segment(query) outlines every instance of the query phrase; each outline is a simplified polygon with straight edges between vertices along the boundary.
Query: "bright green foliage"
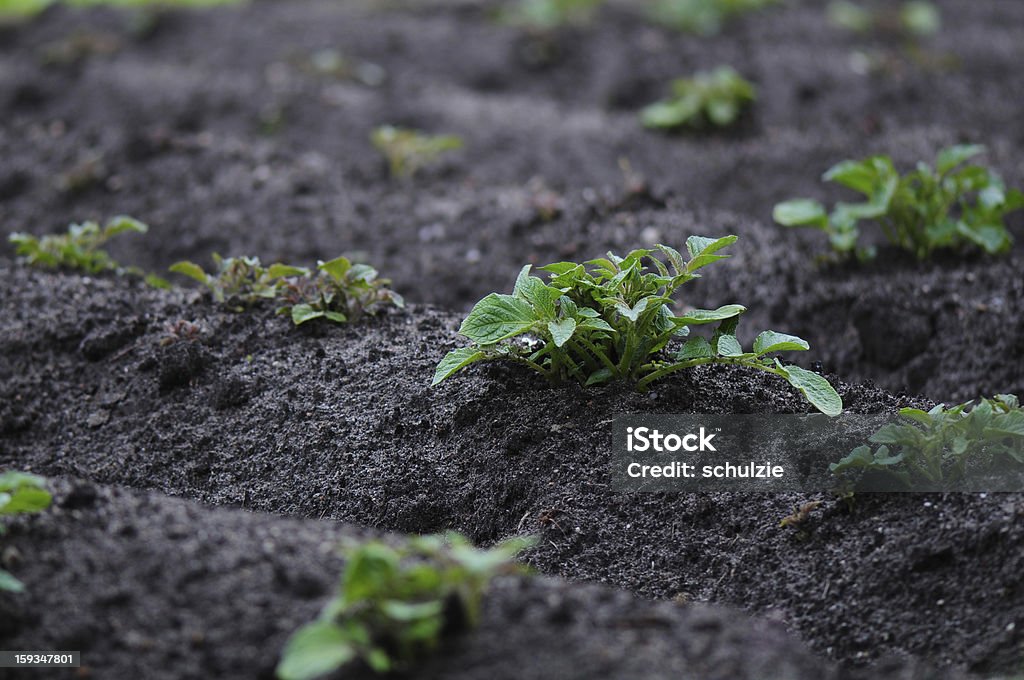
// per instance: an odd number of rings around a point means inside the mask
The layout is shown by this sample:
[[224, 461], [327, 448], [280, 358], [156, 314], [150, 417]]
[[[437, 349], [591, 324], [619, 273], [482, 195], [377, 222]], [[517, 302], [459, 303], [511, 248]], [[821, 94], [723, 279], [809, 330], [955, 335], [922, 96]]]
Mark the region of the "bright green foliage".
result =
[[651, 17], [655, 22], [677, 30], [705, 35], [713, 35], [718, 33], [726, 22], [736, 17], [777, 4], [779, 0], [655, 0], [650, 11]]
[[521, 0], [514, 8], [502, 13], [501, 18], [504, 22], [537, 30], [551, 30], [564, 25], [579, 24], [587, 22], [599, 6], [603, 4], [604, 0]]
[[337, 323], [356, 321], [365, 316], [374, 315], [387, 306], [404, 307], [404, 302], [401, 296], [387, 287], [391, 281], [379, 277], [376, 269], [364, 264], [354, 264], [342, 256], [327, 262], [320, 261], [315, 272], [306, 268], [276, 263], [265, 268], [256, 257], [222, 258], [214, 253], [215, 273], [207, 273], [198, 265], [188, 261], [175, 263], [169, 270], [193, 278], [208, 287], [217, 302], [232, 302], [238, 309], [266, 298], [282, 303], [277, 312], [290, 315], [296, 325], [318, 318], [324, 318]]
[[126, 232], [147, 233], [148, 226], [130, 217], [119, 216], [110, 220], [103, 227], [92, 221], [70, 225], [66, 233], [39, 237], [26, 233], [12, 233], [8, 240], [15, 245], [17, 254], [23, 257], [29, 265], [53, 269], [62, 268], [78, 270], [91, 274], [114, 272], [120, 275], [127, 274], [142, 276], [154, 287], [166, 287], [166, 282], [135, 267], [123, 267], [115, 261], [101, 247], [112, 238]]
[[455, 135], [428, 135], [418, 131], [390, 126], [382, 126], [375, 129], [371, 135], [371, 144], [387, 159], [392, 177], [410, 177], [443, 154], [463, 147], [463, 140]]
[[709, 72], [701, 72], [690, 78], [673, 81], [671, 98], [648, 106], [642, 111], [641, 118], [644, 125], [650, 128], [675, 128], [684, 126], [701, 127], [708, 123], [720, 127], [728, 126], [737, 120], [744, 108], [756, 99], [756, 88], [729, 66], [720, 66]]
[[858, 447], [837, 463], [830, 464], [830, 469], [835, 475], [879, 470], [890, 473], [911, 487], [916, 485], [943, 486], [960, 481], [968, 471], [984, 471], [997, 462], [1013, 461], [1024, 466], [1024, 412], [1015, 395], [998, 395], [990, 399], [985, 399], [969, 410], [970, 402], [947, 408], [941, 404], [927, 412], [906, 407], [899, 412], [909, 422], [884, 425], [869, 440], [879, 446], [874, 450], [868, 445]]
[[[49, 507], [52, 497], [45, 487], [45, 480], [38, 476], [14, 471], [0, 472], [0, 516], [39, 512]], [[20, 592], [24, 590], [24, 585], [8, 572], [0, 568], [0, 591]], [[0, 537], [5, 531], [4, 525], [0, 524]]]
[[436, 648], [443, 634], [463, 624], [474, 627], [478, 620], [483, 594], [494, 576], [523, 570], [511, 560], [523, 549], [532, 544], [531, 539], [513, 538], [487, 550], [475, 549], [461, 534], [449, 533], [445, 535], [414, 537], [398, 548], [376, 540], [353, 546], [347, 550], [347, 562], [338, 593], [325, 607], [316, 621], [299, 629], [288, 642], [277, 670], [280, 680], [309, 680], [332, 672], [358, 657], [378, 673], [410, 669], [416, 660]]
[[[471, 346], [451, 351], [437, 366], [433, 380], [435, 385], [476, 361], [504, 359], [522, 363], [556, 383], [574, 380], [589, 386], [616, 380], [629, 381], [640, 390], [676, 371], [703, 364], [716, 363], [746, 366], [773, 373], [791, 382], [815, 407], [832, 416], [842, 411], [842, 401], [828, 382], [817, 374], [795, 366], [786, 366], [768, 356], [774, 352], [808, 350], [808, 344], [800, 338], [772, 331], [760, 333], [751, 351], [744, 351], [736, 337], [737, 322], [746, 308], [733, 304], [713, 310], [694, 310], [677, 317], [671, 310], [672, 296], [680, 286], [700, 276], [696, 271], [728, 256], [720, 253], [738, 237], [709, 238], [693, 236], [687, 240], [688, 259], [670, 247], [658, 245], [655, 250], [636, 250], [623, 257], [612, 255], [583, 263], [560, 262], [541, 268], [549, 273], [549, 284], [530, 274], [529, 264], [521, 269], [512, 295], [490, 294], [477, 303], [463, 322], [459, 332], [472, 342]], [[711, 340], [695, 336], [670, 351], [670, 341], [688, 336], [691, 326], [715, 323], [719, 324]], [[653, 256], [658, 252], [667, 262]]]
[[865, 33], [878, 29], [886, 29], [916, 37], [925, 37], [936, 34], [941, 29], [941, 14], [933, 3], [922, 0], [914, 0], [904, 3], [898, 8], [886, 6], [870, 8], [848, 0], [837, 0], [830, 3], [827, 10], [829, 19], [834, 25], [859, 33]]
[[978, 165], [964, 165], [968, 160], [984, 151], [984, 146], [963, 145], [946, 148], [938, 154], [934, 168], [922, 162], [910, 173], [900, 176], [888, 156], [874, 156], [861, 161], [843, 161], [826, 172], [822, 179], [839, 183], [864, 195], [866, 200], [859, 203], [838, 203], [830, 214], [818, 201], [806, 199], [791, 200], [774, 206], [774, 220], [785, 226], [807, 226], [821, 229], [829, 236], [833, 249], [841, 253], [854, 253], [863, 258], [873, 257], [873, 250], [858, 247], [860, 221], [869, 220], [878, 224], [890, 242], [925, 259], [935, 250], [973, 245], [991, 254], [1005, 253], [1012, 247], [1012, 238], [1004, 223], [1005, 214], [1024, 206], [1024, 194], [1017, 190], [1007, 190], [1001, 178], [993, 171]]

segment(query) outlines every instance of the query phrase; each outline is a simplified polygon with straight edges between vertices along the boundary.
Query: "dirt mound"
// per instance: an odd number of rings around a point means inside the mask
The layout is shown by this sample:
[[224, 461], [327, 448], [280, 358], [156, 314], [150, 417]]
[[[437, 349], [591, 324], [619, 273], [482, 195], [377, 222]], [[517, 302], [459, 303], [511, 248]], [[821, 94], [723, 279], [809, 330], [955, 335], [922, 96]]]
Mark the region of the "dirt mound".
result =
[[[482, 543], [523, 531], [541, 531], [546, 539], [528, 558], [548, 574], [617, 585], [646, 596], [722, 603], [780, 617], [820, 652], [853, 664], [888, 654], [912, 655], [981, 670], [1008, 670], [1019, 660], [1021, 592], [1015, 584], [1022, 554], [1024, 502], [1017, 496], [862, 496], [851, 507], [829, 499], [805, 531], [795, 534], [777, 525], [804, 497], [789, 495], [621, 495], [608, 490], [610, 422], [620, 412], [713, 413], [804, 412], [808, 407], [788, 385], [774, 378], [721, 367], [684, 373], [644, 395], [607, 389], [551, 388], [529, 373], [504, 365], [477, 366], [438, 388], [428, 387], [435, 361], [456, 343], [457, 316], [419, 308], [355, 326], [314, 325], [297, 329], [269, 309], [230, 314], [185, 291], [165, 293], [121, 281], [43, 274], [15, 266], [4, 271], [13, 284], [2, 299], [3, 453], [0, 464], [159, 491], [215, 503], [417, 533], [456, 528]], [[895, 398], [873, 387], [838, 385], [849, 410], [875, 412], [924, 402]], [[179, 318], [203, 328], [199, 341], [161, 343]]]

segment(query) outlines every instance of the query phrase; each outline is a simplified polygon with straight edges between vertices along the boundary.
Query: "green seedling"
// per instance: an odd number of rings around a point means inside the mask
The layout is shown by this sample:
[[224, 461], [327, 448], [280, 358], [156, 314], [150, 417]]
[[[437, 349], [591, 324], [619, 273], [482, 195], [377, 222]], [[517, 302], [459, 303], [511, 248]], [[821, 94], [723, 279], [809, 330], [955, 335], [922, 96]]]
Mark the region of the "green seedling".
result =
[[216, 302], [231, 304], [237, 312], [261, 300], [273, 300], [279, 303], [278, 313], [289, 315], [296, 325], [321, 317], [339, 324], [375, 315], [388, 306], [404, 307], [403, 297], [388, 288], [391, 280], [380, 278], [376, 269], [364, 264], [354, 264], [344, 257], [319, 262], [316, 270], [277, 263], [264, 267], [256, 257], [223, 258], [214, 254], [216, 272], [208, 273], [195, 263], [184, 261], [171, 266], [170, 271], [190, 277], [208, 287]]
[[671, 129], [687, 126], [699, 128], [709, 123], [718, 127], [728, 126], [737, 120], [745, 107], [756, 99], [756, 88], [729, 66], [721, 66], [709, 72], [699, 72], [693, 78], [678, 79], [672, 83], [672, 96], [668, 99], [648, 106], [641, 112], [641, 119], [645, 127]]
[[603, 4], [604, 0], [521, 0], [516, 6], [500, 14], [501, 20], [506, 23], [539, 31], [549, 31], [565, 25], [578, 25], [588, 23], [595, 11]]
[[347, 562], [337, 595], [324, 607], [317, 620], [299, 629], [286, 645], [277, 673], [280, 680], [310, 680], [332, 672], [359, 658], [377, 672], [408, 671], [418, 659], [436, 649], [443, 635], [477, 625], [482, 599], [493, 576], [523, 571], [512, 559], [533, 542], [529, 539], [513, 538], [487, 550], [476, 549], [462, 535], [450, 534], [416, 537], [397, 547], [376, 541], [350, 546], [346, 551]]
[[[45, 480], [39, 476], [14, 471], [0, 472], [0, 517], [39, 512], [49, 507], [52, 497], [45, 487]], [[10, 573], [0, 567], [0, 591], [4, 591], [17, 593], [24, 591], [24, 585]], [[0, 522], [0, 537], [6, 532], [5, 526]]]
[[778, 4], [778, 0], [655, 0], [650, 11], [651, 19], [657, 23], [677, 30], [704, 35], [715, 35], [721, 31], [725, 23], [734, 18]]
[[397, 178], [410, 177], [445, 153], [463, 148], [463, 140], [455, 135], [427, 135], [418, 131], [390, 126], [382, 126], [375, 129], [371, 135], [371, 143], [387, 160], [391, 176]]
[[101, 5], [134, 8], [187, 7], [207, 7], [222, 4], [231, 4], [241, 0], [0, 0], [0, 20], [11, 18], [18, 18], [32, 16], [53, 5], [62, 4], [74, 7], [85, 7]]
[[[840, 414], [843, 403], [831, 385], [819, 374], [768, 357], [775, 352], [809, 350], [808, 343], [801, 338], [768, 330], [758, 336], [751, 351], [744, 351], [736, 337], [737, 324], [746, 307], [731, 303], [714, 310], [697, 309], [678, 316], [671, 311], [672, 296], [680, 286], [700, 276], [697, 271], [728, 256], [720, 253], [738, 237], [709, 238], [692, 236], [686, 242], [689, 259], [668, 246], [657, 245], [655, 250], [636, 250], [621, 258], [613, 254], [583, 263], [560, 262], [541, 268], [548, 273], [549, 283], [531, 274], [531, 265], [523, 266], [511, 295], [491, 293], [475, 305], [458, 330], [472, 345], [452, 351], [437, 366], [433, 380], [434, 386], [477, 361], [508, 360], [528, 366], [555, 384], [573, 380], [587, 386], [620, 380], [632, 383], [639, 391], [679, 370], [712, 363], [744, 366], [772, 373], [789, 381], [816, 407], [828, 415]], [[683, 341], [693, 326], [718, 323], [711, 340], [696, 336]]]
[[830, 213], [817, 200], [797, 199], [775, 205], [774, 220], [783, 226], [805, 226], [820, 229], [828, 235], [833, 249], [840, 254], [856, 254], [863, 259], [873, 257], [874, 250], [858, 246], [861, 221], [872, 221], [878, 225], [889, 242], [925, 260], [934, 250], [976, 246], [993, 255], [1010, 251], [1013, 240], [1004, 222], [1005, 215], [1024, 206], [1024, 194], [1017, 190], [1007, 190], [1003, 181], [993, 170], [977, 165], [963, 165], [970, 159], [982, 153], [984, 146], [962, 145], [945, 148], [938, 155], [934, 167], [919, 162], [914, 171], [900, 177], [889, 156], [874, 156], [861, 161], [844, 161], [829, 169], [823, 177], [863, 194], [867, 199], [859, 203], [838, 203]]
[[111, 258], [102, 246], [115, 236], [128, 232], [147, 233], [148, 226], [130, 217], [120, 216], [110, 220], [102, 228], [98, 223], [90, 221], [70, 225], [66, 233], [39, 237], [32, 234], [19, 232], [10, 234], [9, 241], [15, 245], [16, 253], [30, 265], [43, 268], [79, 270], [89, 274], [111, 272], [121, 275], [132, 275], [141, 276], [154, 287], [167, 288], [167, 282], [136, 267], [124, 267]]
[[898, 7], [869, 7], [846, 0], [837, 0], [828, 5], [827, 13], [830, 22], [839, 27], [858, 33], [867, 33], [878, 30], [915, 38], [923, 38], [936, 34], [941, 28], [941, 15], [937, 7], [930, 2], [919, 0], [904, 3]]
[[971, 409], [972, 401], [948, 408], [941, 404], [928, 411], [906, 408], [899, 411], [905, 422], [884, 425], [869, 440], [878, 447], [860, 446], [838, 462], [830, 465], [831, 472], [849, 479], [870, 471], [887, 473], [910, 488], [921, 485], [944, 488], [961, 480], [970, 471], [984, 472], [997, 463], [1004, 464], [1008, 462], [1024, 466], [1024, 411], [1015, 395], [998, 395], [990, 399], [983, 399]]

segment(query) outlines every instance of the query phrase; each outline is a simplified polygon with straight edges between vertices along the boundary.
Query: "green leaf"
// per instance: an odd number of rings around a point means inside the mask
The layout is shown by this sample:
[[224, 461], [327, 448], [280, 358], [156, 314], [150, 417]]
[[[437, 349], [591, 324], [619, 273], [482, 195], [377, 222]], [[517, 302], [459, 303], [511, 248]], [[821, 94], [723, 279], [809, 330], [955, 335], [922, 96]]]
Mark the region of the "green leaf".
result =
[[936, 169], [939, 174], [944, 175], [959, 165], [972, 158], [985, 152], [985, 147], [982, 145], [954, 145], [940, 151], [936, 159]]
[[1024, 411], [1018, 410], [994, 416], [985, 431], [985, 435], [990, 437], [995, 436], [1005, 436], [1024, 437]]
[[872, 158], [864, 161], [843, 161], [830, 168], [823, 176], [824, 181], [833, 181], [859, 192], [869, 196], [873, 194], [879, 175]]
[[555, 302], [562, 295], [561, 290], [548, 286], [539, 278], [528, 274], [532, 266], [526, 265], [521, 270], [516, 282], [513, 293], [513, 297], [525, 300], [532, 305], [537, 315], [542, 319], [553, 319], [556, 313]]
[[353, 264], [346, 258], [341, 256], [326, 262], [322, 261], [318, 263], [318, 269], [326, 273], [337, 281], [342, 280], [347, 272], [352, 268]]
[[295, 325], [299, 325], [313, 319], [323, 317], [326, 313], [314, 309], [311, 305], [304, 303], [293, 305], [290, 311], [291, 317]]
[[733, 122], [739, 116], [739, 103], [735, 100], [721, 98], [710, 100], [707, 104], [706, 110], [708, 118], [712, 123], [718, 126], [725, 126]]
[[44, 489], [27, 486], [23, 486], [9, 493], [9, 497], [6, 503], [0, 501], [0, 516], [9, 514], [38, 512], [49, 507], [52, 500], [51, 494]]
[[705, 310], [699, 309], [690, 311], [679, 317], [675, 317], [675, 323], [687, 325], [699, 325], [724, 320], [738, 316], [746, 311], [745, 307], [735, 304], [725, 305], [714, 310]]
[[829, 469], [834, 473], [842, 472], [849, 469], [864, 468], [870, 467], [873, 461], [873, 456], [870, 447], [866, 445], [862, 445], [857, 447], [837, 463], [830, 464]]
[[757, 336], [753, 345], [753, 350], [756, 355], [761, 356], [767, 353], [785, 351], [800, 351], [809, 350], [809, 344], [804, 340], [796, 336], [790, 335], [769, 330], [766, 330]]
[[197, 264], [187, 261], [180, 261], [169, 266], [169, 271], [187, 276], [207, 286], [209, 281], [204, 270]]
[[603, 368], [596, 371], [589, 376], [585, 383], [586, 386], [591, 386], [604, 383], [613, 378], [613, 372], [607, 368]]
[[686, 262], [680, 253], [673, 248], [662, 244], [656, 244], [656, 249], [657, 249], [666, 256], [676, 273], [679, 274], [686, 272]]
[[0, 491], [13, 491], [25, 487], [45, 488], [46, 478], [36, 475], [12, 470], [6, 472], [0, 473]]
[[734, 235], [729, 235], [724, 237], [716, 238], [697, 236], [690, 236], [685, 243], [692, 260], [688, 264], [688, 270], [692, 272], [712, 262], [730, 256], [711, 256], [715, 253], [735, 243], [739, 238]]
[[742, 347], [738, 340], [734, 335], [726, 334], [718, 335], [717, 342], [717, 354], [724, 357], [736, 357], [744, 354]]
[[675, 353], [674, 358], [680, 361], [703, 358], [711, 358], [716, 355], [708, 340], [702, 337], [693, 337], [686, 341], [678, 352]]
[[485, 359], [487, 355], [486, 353], [474, 348], [459, 348], [448, 353], [441, 361], [436, 368], [431, 385], [436, 385], [467, 366], [475, 362]]
[[813, 226], [823, 229], [828, 227], [828, 216], [823, 206], [819, 202], [808, 199], [795, 199], [775, 205], [773, 212], [773, 220], [782, 226]]
[[801, 392], [808, 401], [823, 413], [829, 416], [837, 416], [842, 412], [843, 406], [842, 401], [837, 392], [825, 378], [814, 372], [792, 365], [783, 366], [777, 362], [777, 366], [783, 370], [788, 381]]
[[11, 574], [0, 567], [0, 592], [20, 593], [25, 591], [25, 587], [21, 582]]
[[323, 314], [325, 318], [336, 323], [346, 323], [348, 319], [345, 314], [335, 311], [325, 311]]
[[282, 660], [277, 667], [277, 675], [280, 680], [311, 680], [336, 670], [356, 657], [357, 651], [351, 644], [344, 630], [332, 622], [318, 621], [301, 628], [294, 634], [285, 647]]
[[573, 335], [577, 326], [576, 320], [572, 318], [566, 318], [555, 321], [550, 321], [547, 326], [556, 347], [562, 347]]
[[891, 466], [901, 463], [904, 458], [904, 454], [902, 452], [894, 455], [889, 455], [890, 449], [884, 445], [878, 448], [873, 457], [872, 465]]
[[578, 323], [577, 327], [580, 329], [603, 331], [613, 334], [617, 332], [614, 328], [602, 319], [598, 318], [586, 318]]
[[127, 216], [117, 216], [110, 220], [104, 227], [104, 236], [111, 237], [126, 232], [145, 233], [149, 230], [146, 224]]
[[643, 298], [636, 303], [632, 308], [623, 302], [619, 301], [615, 302], [615, 307], [621, 314], [634, 323], [638, 321], [640, 315], [647, 309], [650, 299], [651, 298]]
[[444, 605], [442, 601], [414, 602], [407, 602], [392, 599], [381, 602], [381, 609], [388, 617], [398, 621], [408, 622], [431, 617], [438, 617], [443, 613]]
[[276, 263], [269, 266], [266, 273], [268, 277], [274, 279], [281, 278], [308, 276], [311, 272], [306, 268]]
[[480, 345], [489, 345], [524, 333], [531, 329], [536, 319], [532, 307], [524, 300], [508, 295], [491, 293], [476, 304], [461, 325], [459, 332]]

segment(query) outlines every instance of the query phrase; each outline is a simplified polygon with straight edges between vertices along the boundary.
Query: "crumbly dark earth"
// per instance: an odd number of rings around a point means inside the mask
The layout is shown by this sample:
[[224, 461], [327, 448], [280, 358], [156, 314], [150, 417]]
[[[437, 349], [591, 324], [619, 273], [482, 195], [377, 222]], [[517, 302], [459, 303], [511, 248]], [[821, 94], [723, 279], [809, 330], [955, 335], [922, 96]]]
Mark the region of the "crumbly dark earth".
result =
[[[1024, 4], [941, 1], [946, 26], [920, 62], [897, 57], [882, 76], [852, 72], [849, 53], [866, 42], [827, 26], [816, 3], [798, 3], [740, 21], [714, 39], [679, 37], [614, 8], [593, 25], [538, 39], [492, 22], [484, 8], [464, 4], [303, 1], [188, 12], [49, 11], [28, 23], [0, 28], [0, 224], [10, 230], [59, 231], [72, 221], [128, 213], [152, 225], [148, 236], [126, 236], [110, 249], [120, 261], [159, 271], [183, 257], [208, 264], [211, 251], [307, 264], [344, 252], [374, 263], [414, 306], [350, 328], [313, 324], [298, 329], [266, 308], [231, 314], [190, 289], [157, 292], [133, 280], [35, 272], [0, 254], [0, 464], [61, 478], [56, 510], [16, 524], [4, 554], [30, 594], [1, 598], [0, 647], [81, 645], [98, 677], [269, 677], [286, 634], [317, 611], [341, 565], [326, 545], [362, 526], [386, 532], [461, 531], [483, 544], [522, 532], [544, 538], [526, 559], [553, 580], [500, 582], [479, 630], [453, 641], [415, 677], [934, 678], [1024, 670], [1024, 499], [1017, 495], [858, 496], [850, 507], [828, 497], [800, 530], [779, 528], [779, 520], [809, 498], [791, 495], [616, 495], [606, 487], [611, 418], [623, 412], [791, 413], [808, 407], [788, 386], [770, 377], [713, 367], [675, 376], [646, 395], [548, 385], [508, 365], [477, 366], [437, 388], [428, 387], [434, 364], [456, 344], [460, 312], [488, 292], [509, 290], [519, 267], [707, 235], [739, 234], [733, 258], [708, 269], [683, 297], [691, 305], [746, 304], [745, 339], [764, 327], [799, 334], [813, 345], [799, 363], [822, 366], [852, 411], [874, 412], [1024, 389], [1024, 246], [1003, 260], [955, 253], [925, 264], [885, 250], [873, 265], [820, 264], [825, 238], [772, 225], [771, 205], [789, 197], [843, 198], [817, 179], [836, 160], [885, 151], [905, 167], [948, 143], [984, 142], [988, 161], [1013, 185], [1024, 185], [1021, 123]], [[734, 132], [666, 136], [643, 131], [634, 116], [672, 77], [728, 62], [759, 85], [758, 105]], [[468, 147], [411, 180], [392, 181], [366, 138], [373, 127], [386, 122], [463, 135]], [[327, 47], [384, 69], [380, 85], [309, 70], [310, 55]], [[179, 319], [199, 324], [200, 338], [163, 343]]]
[[[792, 495], [620, 495], [608, 489], [610, 420], [622, 412], [803, 412], [808, 407], [793, 390], [773, 377], [722, 368], [685, 373], [642, 395], [613, 389], [550, 388], [530, 373], [501, 365], [479, 366], [435, 389], [428, 386], [437, 355], [456, 344], [457, 315], [419, 307], [360, 325], [295, 327], [268, 309], [239, 314], [224, 311], [189, 291], [157, 292], [135, 282], [39, 273], [5, 262], [2, 271], [12, 285], [3, 293], [1, 463], [56, 476], [154, 490], [224, 506], [343, 521], [386, 530], [421, 533], [454, 528], [483, 544], [518, 533], [539, 533], [543, 539], [527, 558], [544, 573], [621, 587], [647, 597], [725, 604], [783, 622], [822, 655], [853, 666], [882, 657], [903, 656], [981, 672], [1014, 670], [1021, 657], [1023, 501], [1016, 495], [861, 496], [850, 507], [829, 498], [800, 531], [779, 528], [779, 520], [808, 498]], [[834, 379], [850, 411], [888, 411], [923, 400], [893, 397], [875, 387], [843, 385]], [[200, 339], [161, 344], [179, 318], [202, 327]]]

